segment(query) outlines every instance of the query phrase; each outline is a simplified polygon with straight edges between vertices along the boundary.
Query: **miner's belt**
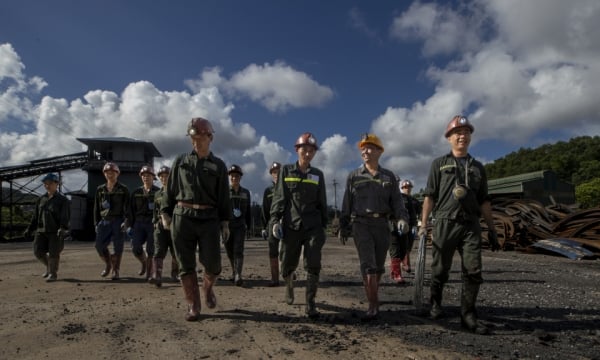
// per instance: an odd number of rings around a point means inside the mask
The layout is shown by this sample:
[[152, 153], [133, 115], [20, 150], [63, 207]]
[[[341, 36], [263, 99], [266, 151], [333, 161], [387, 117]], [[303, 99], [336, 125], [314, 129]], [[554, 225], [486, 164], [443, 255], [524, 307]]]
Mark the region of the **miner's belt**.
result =
[[373, 218], [384, 218], [388, 216], [388, 214], [386, 213], [367, 213], [363, 215], [361, 215], [362, 217]]
[[215, 208], [213, 206], [204, 204], [196, 204], [179, 201], [177, 204], [179, 207], [192, 209], [199, 210], [203, 210]]

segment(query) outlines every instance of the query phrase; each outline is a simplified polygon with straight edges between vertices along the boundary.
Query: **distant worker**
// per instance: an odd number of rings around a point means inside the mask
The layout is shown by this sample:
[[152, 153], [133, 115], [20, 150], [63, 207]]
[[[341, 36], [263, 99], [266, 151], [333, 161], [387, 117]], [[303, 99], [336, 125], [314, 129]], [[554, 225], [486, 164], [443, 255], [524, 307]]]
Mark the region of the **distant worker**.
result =
[[132, 251], [135, 258], [139, 260], [141, 264], [141, 269], [137, 275], [146, 275], [146, 281], [152, 276], [152, 265], [155, 248], [154, 245], [154, 230], [153, 219], [155, 203], [155, 195], [159, 188], [153, 184], [155, 178], [154, 169], [149, 165], [143, 165], [139, 172], [139, 175], [143, 184], [131, 193], [131, 214], [132, 214], [130, 226], [133, 233], [131, 236], [132, 240]]
[[415, 197], [411, 195], [413, 185], [410, 180], [403, 180], [400, 186], [404, 202], [409, 214], [409, 221], [410, 231], [405, 235], [407, 236], [406, 251], [405, 255], [402, 259], [402, 269], [409, 273], [412, 272], [410, 258], [410, 254], [413, 248], [418, 226], [418, 222], [421, 215], [421, 204]]
[[188, 125], [187, 130], [193, 150], [180, 155], [174, 160], [168, 180], [161, 207], [161, 216], [164, 228], [170, 228], [176, 255], [180, 266], [180, 279], [188, 306], [188, 311], [185, 317], [186, 321], [197, 321], [200, 317], [201, 304], [196, 267], [196, 251], [203, 268], [203, 289], [205, 301], [208, 308], [216, 307], [216, 297], [213, 288], [218, 276], [222, 272], [219, 234], [222, 239], [229, 239], [230, 202], [226, 163], [211, 152], [210, 147], [214, 134], [212, 124], [204, 118], [193, 118]]
[[347, 178], [343, 200], [340, 221], [341, 227], [346, 233], [351, 226], [355, 245], [357, 249], [364, 288], [369, 305], [363, 320], [372, 320], [377, 318], [379, 313], [379, 299], [378, 294], [381, 277], [385, 270], [385, 262], [390, 243], [390, 220], [401, 235], [408, 231], [408, 215], [404, 206], [396, 177], [393, 172], [380, 166], [379, 160], [384, 151], [384, 147], [380, 139], [375, 134], [364, 134], [358, 144], [363, 164], [358, 168], [350, 172]]
[[270, 174], [273, 182], [264, 191], [261, 212], [261, 217], [263, 229], [262, 232], [262, 237], [268, 241], [269, 256], [270, 264], [271, 280], [269, 284], [270, 287], [274, 287], [279, 286], [279, 250], [280, 240], [274, 237], [271, 231], [269, 231], [270, 213], [274, 188], [278, 178], [281, 165], [279, 162], [273, 162], [269, 169]]
[[160, 210], [163, 203], [163, 196], [168, 179], [170, 170], [169, 166], [161, 166], [158, 171], [157, 175], [161, 183], [161, 188], [155, 193], [153, 217], [154, 231], [154, 243], [155, 253], [153, 259], [153, 272], [149, 281], [158, 287], [162, 287], [162, 278], [163, 264], [168, 249], [171, 254], [171, 277], [173, 281], [179, 281], [179, 268], [177, 260], [175, 256], [173, 244], [171, 237], [171, 233], [169, 228], [164, 228], [160, 218]]
[[245, 241], [247, 230], [251, 228], [252, 223], [251, 206], [251, 200], [250, 191], [240, 185], [243, 172], [240, 166], [236, 165], [232, 165], [228, 171], [230, 186], [231, 220], [229, 222], [229, 237], [223, 240], [225, 249], [232, 268], [232, 279], [237, 287], [243, 285], [242, 273], [243, 269]]
[[[108, 276], [112, 270], [112, 280], [116, 280], [120, 279], [120, 267], [124, 245], [125, 230], [129, 227], [130, 209], [130, 194], [127, 186], [117, 181], [120, 173], [119, 167], [114, 162], [108, 162], [104, 165], [102, 170], [107, 182], [97, 187], [94, 199], [94, 209], [93, 216], [96, 227], [96, 236], [95, 247], [100, 257], [105, 262], [105, 267], [101, 274], [102, 278]], [[113, 243], [113, 249], [114, 253], [111, 255], [108, 247], [111, 242]]]
[[390, 259], [390, 276], [392, 281], [397, 284], [404, 284], [405, 282], [402, 276], [402, 270], [410, 272], [410, 268], [403, 268], [402, 263], [404, 259], [408, 258], [410, 251], [412, 248], [412, 240], [414, 236], [411, 231], [413, 224], [417, 224], [417, 219], [414, 207], [410, 197], [406, 195], [405, 190], [401, 187], [411, 183], [407, 180], [400, 181], [400, 177], [396, 177], [400, 184], [401, 196], [408, 215], [409, 230], [404, 233], [400, 234], [395, 227], [393, 230], [389, 249]]
[[318, 149], [317, 139], [307, 131], [296, 140], [295, 147], [298, 159], [295, 163], [282, 166], [273, 194], [270, 219], [273, 235], [281, 241], [281, 272], [286, 282], [286, 303], [290, 305], [294, 303], [294, 294], [293, 289], [294, 273], [298, 265], [301, 254], [303, 254], [304, 268], [307, 272], [306, 285], [306, 302], [305, 313], [310, 318], [316, 318], [320, 315], [316, 308], [315, 298], [317, 292], [321, 267], [321, 252], [326, 239], [325, 229], [327, 225], [327, 207], [325, 182], [323, 172], [317, 168], [311, 166], [311, 162]]
[[33, 252], [36, 258], [45, 265], [46, 269], [42, 276], [49, 282], [57, 281], [57, 274], [59, 266], [60, 256], [64, 248], [64, 240], [67, 234], [69, 228], [70, 214], [70, 207], [69, 200], [62, 194], [58, 191], [59, 181], [59, 176], [53, 173], [49, 173], [42, 178], [42, 180], [46, 193], [40, 196], [37, 200], [34, 214], [29, 225], [25, 231], [25, 237], [34, 236], [33, 245]]
[[482, 215], [490, 229], [489, 238], [492, 252], [499, 249], [491, 211], [491, 203], [488, 195], [487, 178], [484, 166], [467, 153], [474, 127], [465, 116], [457, 115], [448, 123], [445, 134], [451, 149], [449, 153], [434, 160], [431, 165], [426, 187], [423, 193], [424, 199], [419, 235], [426, 234], [427, 230], [426, 225], [432, 212], [435, 219], [433, 230], [430, 300], [431, 304], [430, 315], [432, 319], [440, 319], [444, 314], [442, 307], [442, 296], [444, 285], [448, 280], [454, 254], [458, 250], [462, 264], [461, 321], [462, 326], [473, 332], [480, 334], [488, 333], [487, 327], [478, 321], [475, 306], [482, 279], [481, 230], [479, 219]]

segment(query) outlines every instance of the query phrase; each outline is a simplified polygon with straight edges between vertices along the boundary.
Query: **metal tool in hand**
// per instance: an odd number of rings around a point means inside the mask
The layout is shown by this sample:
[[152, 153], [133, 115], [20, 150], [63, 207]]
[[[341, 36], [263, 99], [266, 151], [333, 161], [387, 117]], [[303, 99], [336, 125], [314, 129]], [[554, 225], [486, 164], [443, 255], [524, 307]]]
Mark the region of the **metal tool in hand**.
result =
[[423, 293], [424, 281], [426, 246], [426, 234], [422, 234], [419, 238], [418, 254], [416, 259], [415, 274], [414, 287], [415, 289], [413, 302], [415, 306], [417, 311], [422, 310], [423, 306]]

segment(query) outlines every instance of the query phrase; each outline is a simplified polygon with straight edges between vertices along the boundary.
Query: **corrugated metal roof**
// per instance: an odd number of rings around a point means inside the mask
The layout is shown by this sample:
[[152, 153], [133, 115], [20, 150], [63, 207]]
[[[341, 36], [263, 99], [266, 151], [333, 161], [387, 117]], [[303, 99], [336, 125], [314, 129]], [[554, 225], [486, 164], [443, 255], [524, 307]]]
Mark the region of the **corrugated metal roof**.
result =
[[153, 143], [126, 137], [100, 137], [96, 138], [75, 138], [86, 145], [91, 146], [101, 144], [120, 142], [120, 143], [143, 144], [145, 149], [150, 152], [152, 156], [157, 157], [162, 157], [162, 154], [158, 150]]

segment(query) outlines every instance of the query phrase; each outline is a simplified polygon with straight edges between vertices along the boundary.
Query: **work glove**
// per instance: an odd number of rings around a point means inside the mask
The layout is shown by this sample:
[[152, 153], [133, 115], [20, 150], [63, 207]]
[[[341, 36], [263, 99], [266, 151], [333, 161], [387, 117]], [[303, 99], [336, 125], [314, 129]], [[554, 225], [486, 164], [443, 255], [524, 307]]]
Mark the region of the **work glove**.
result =
[[68, 233], [68, 230], [61, 228], [57, 230], [57, 237], [62, 240], [64, 240], [66, 237]]
[[262, 235], [263, 240], [267, 240], [268, 238], [268, 231], [265, 229], [264, 228], [261, 232], [261, 237]]
[[418, 231], [418, 237], [420, 238], [422, 236], [426, 236], [427, 234], [427, 230], [426, 226], [421, 226]]
[[221, 240], [223, 244], [228, 240], [230, 236], [230, 232], [229, 228], [228, 221], [222, 221], [221, 224]]
[[277, 239], [281, 240], [283, 237], [283, 228], [281, 222], [276, 222], [273, 226], [272, 232], [274, 237]]
[[133, 238], [133, 231], [132, 227], [127, 227], [126, 232], [126, 233], [129, 238]]
[[165, 213], [161, 213], [161, 221], [162, 225], [165, 230], [170, 230], [170, 227], [172, 220], [171, 216]]
[[409, 225], [406, 220], [400, 219], [397, 223], [397, 231], [399, 235], [401, 235], [406, 234], [409, 230]]
[[488, 234], [488, 239], [490, 246], [491, 251], [494, 252], [500, 250], [501, 248], [497, 238], [497, 233], [494, 231], [489, 231]]

